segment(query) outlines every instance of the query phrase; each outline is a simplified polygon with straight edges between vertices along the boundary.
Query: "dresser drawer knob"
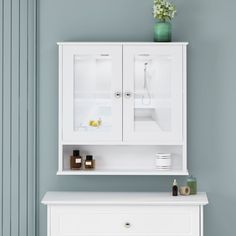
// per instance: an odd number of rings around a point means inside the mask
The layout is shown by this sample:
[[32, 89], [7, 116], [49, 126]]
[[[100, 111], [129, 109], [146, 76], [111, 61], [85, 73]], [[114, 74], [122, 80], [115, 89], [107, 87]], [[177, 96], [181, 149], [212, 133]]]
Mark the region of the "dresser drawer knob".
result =
[[127, 228], [130, 228], [131, 226], [132, 225], [128, 222], [126, 222], [124, 226]]

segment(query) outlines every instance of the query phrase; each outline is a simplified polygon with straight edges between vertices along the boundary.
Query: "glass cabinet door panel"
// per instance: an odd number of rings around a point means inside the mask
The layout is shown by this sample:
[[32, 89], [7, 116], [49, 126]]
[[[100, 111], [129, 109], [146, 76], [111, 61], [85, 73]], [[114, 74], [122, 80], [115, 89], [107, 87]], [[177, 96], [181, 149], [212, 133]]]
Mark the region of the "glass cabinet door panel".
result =
[[126, 46], [124, 52], [124, 88], [131, 93], [130, 98], [126, 97], [124, 101], [124, 113], [128, 115], [124, 119], [127, 126], [125, 130], [124, 136], [127, 141], [140, 141], [145, 140], [161, 142], [181, 141], [182, 135], [182, 73], [180, 68], [182, 68], [181, 55], [181, 51], [174, 47], [152, 46], [154, 47], [142, 47]]
[[167, 56], [160, 56], [140, 55], [135, 56], [134, 69], [134, 131], [151, 132], [155, 131], [158, 132], [171, 132], [171, 115], [172, 117], [171, 107], [171, 58]]
[[97, 55], [93, 56], [85, 55], [76, 55], [74, 58], [74, 126], [74, 131], [79, 132], [111, 132], [112, 126], [112, 99], [111, 95], [112, 69], [112, 61], [110, 55]]
[[63, 92], [64, 98], [70, 98], [64, 102], [63, 112], [64, 120], [63, 138], [67, 140], [73, 139], [74, 140], [92, 141], [113, 140], [121, 140], [122, 125], [121, 123], [122, 119], [121, 115], [122, 107], [122, 96], [118, 97], [114, 94], [121, 92], [122, 86], [122, 75], [121, 56], [122, 50], [118, 47], [104, 48], [100, 46], [87, 48], [83, 46], [77, 47], [65, 48], [63, 58], [67, 55], [71, 59], [68, 61], [63, 61], [63, 67], [65, 70], [63, 78], [64, 85], [63, 86], [64, 91]]

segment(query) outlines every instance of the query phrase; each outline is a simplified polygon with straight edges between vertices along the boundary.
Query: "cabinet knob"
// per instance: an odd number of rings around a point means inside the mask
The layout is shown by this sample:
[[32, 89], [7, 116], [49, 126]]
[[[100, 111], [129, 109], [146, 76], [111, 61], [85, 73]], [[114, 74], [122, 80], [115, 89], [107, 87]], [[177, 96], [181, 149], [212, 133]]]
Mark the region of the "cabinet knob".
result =
[[114, 94], [115, 98], [121, 98], [122, 93], [120, 92], [115, 92]]
[[127, 222], [124, 224], [125, 228], [130, 228], [131, 226], [132, 225], [128, 222]]
[[131, 92], [125, 92], [125, 98], [131, 98], [132, 94]]

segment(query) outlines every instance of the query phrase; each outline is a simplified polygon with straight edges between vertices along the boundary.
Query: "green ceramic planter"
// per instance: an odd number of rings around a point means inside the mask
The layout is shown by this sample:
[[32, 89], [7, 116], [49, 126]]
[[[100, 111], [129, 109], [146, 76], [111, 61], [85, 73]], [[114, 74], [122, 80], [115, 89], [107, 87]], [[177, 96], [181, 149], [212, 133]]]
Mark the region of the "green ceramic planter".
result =
[[169, 22], [159, 22], [154, 25], [154, 41], [157, 42], [171, 42], [171, 23]]

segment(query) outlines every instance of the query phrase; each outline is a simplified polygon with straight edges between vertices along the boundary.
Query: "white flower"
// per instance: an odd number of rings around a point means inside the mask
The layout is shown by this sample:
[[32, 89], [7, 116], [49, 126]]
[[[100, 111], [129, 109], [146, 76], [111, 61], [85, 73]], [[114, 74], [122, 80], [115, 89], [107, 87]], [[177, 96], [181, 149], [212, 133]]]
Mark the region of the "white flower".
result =
[[154, 18], [159, 19], [157, 20], [165, 21], [170, 20], [174, 17], [176, 13], [176, 9], [175, 5], [174, 5], [166, 0], [154, 0], [153, 10], [153, 14]]

